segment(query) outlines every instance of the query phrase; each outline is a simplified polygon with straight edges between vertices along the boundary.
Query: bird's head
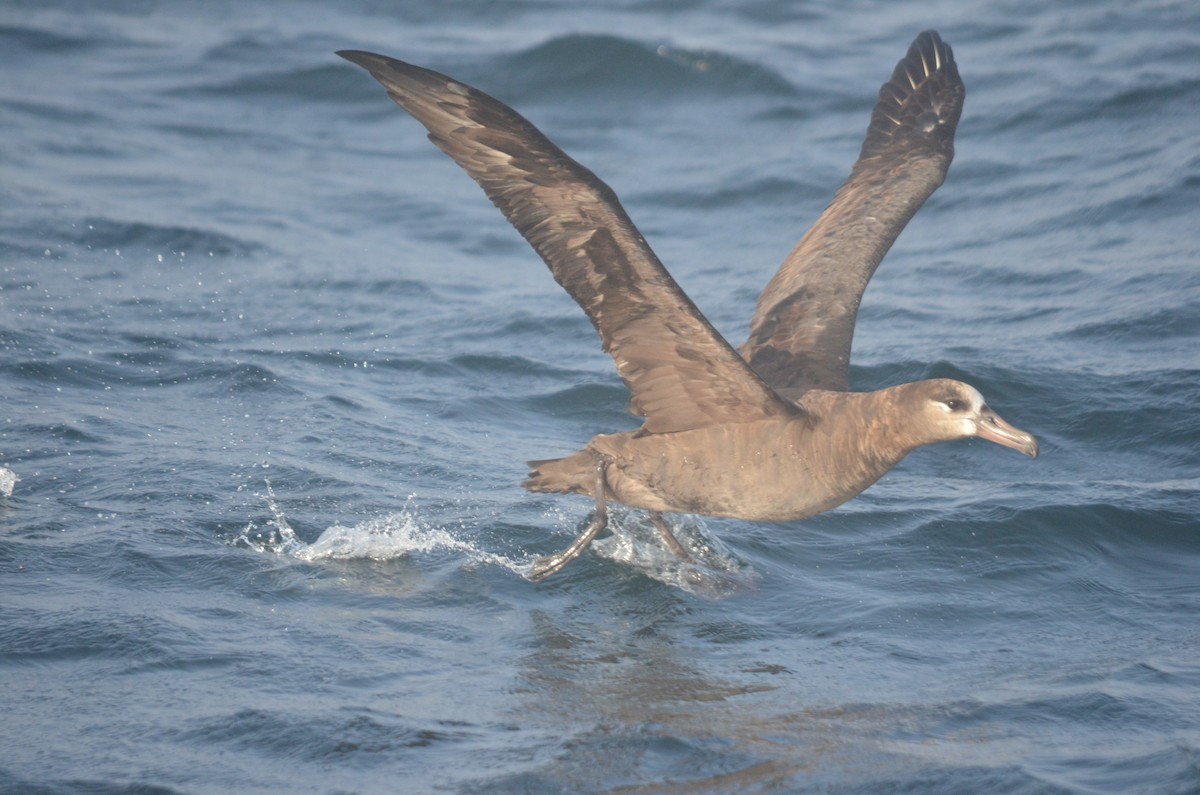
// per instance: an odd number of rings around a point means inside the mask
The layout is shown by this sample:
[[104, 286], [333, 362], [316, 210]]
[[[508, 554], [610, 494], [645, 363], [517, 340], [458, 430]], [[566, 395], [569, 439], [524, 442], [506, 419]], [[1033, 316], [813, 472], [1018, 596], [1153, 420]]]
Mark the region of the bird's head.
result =
[[1011, 448], [1032, 458], [1038, 456], [1038, 444], [1033, 436], [1007, 423], [987, 405], [979, 391], [965, 383], [950, 379], [933, 379], [915, 383], [908, 397], [914, 403], [915, 427], [920, 429], [921, 443], [928, 443], [976, 437]]

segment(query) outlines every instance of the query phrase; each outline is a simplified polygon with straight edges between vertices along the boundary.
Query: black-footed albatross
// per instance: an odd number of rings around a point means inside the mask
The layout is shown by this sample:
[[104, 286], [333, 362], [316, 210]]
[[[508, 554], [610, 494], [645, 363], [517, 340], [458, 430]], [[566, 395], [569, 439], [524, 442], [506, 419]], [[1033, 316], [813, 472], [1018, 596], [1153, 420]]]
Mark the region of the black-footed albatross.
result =
[[877, 265], [911, 217], [943, 181], [953, 155], [953, 138], [965, 94], [950, 47], [932, 30], [918, 35], [879, 93], [859, 158], [827, 209], [792, 251], [758, 299], [749, 338], [737, 351], [720, 336], [664, 268], [606, 184], [556, 146], [522, 116], [488, 95], [436, 72], [365, 51], [339, 51], [340, 56], [364, 68], [385, 87], [390, 98], [429, 129], [429, 139], [466, 171], [544, 260], [555, 278], [587, 313], [630, 393], [629, 411], [644, 420], [639, 430], [595, 436], [583, 450], [563, 458], [529, 462], [533, 470], [523, 486], [532, 491], [592, 495], [596, 508], [589, 526], [565, 551], [537, 559], [529, 576], [540, 581], [578, 556], [607, 525], [607, 501], [647, 510], [671, 550], [688, 556], [660, 515], [667, 511], [764, 521], [798, 520], [830, 509], [861, 493], [918, 446], [976, 436], [1036, 457], [1036, 439], [999, 418], [975, 388], [953, 379], [931, 379], [864, 393], [848, 391], [849, 355], [860, 298]]

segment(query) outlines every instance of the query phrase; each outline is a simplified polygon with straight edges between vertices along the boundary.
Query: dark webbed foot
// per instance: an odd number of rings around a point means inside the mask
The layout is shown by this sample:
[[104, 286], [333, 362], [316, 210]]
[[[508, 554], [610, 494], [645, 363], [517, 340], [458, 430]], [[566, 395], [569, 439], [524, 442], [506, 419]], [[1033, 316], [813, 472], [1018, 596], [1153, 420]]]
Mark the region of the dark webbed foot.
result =
[[651, 522], [661, 535], [668, 548], [677, 556], [685, 561], [691, 561], [691, 555], [687, 550], [678, 540], [674, 535], [661, 513], [653, 512], [650, 515]]
[[560, 552], [538, 558], [534, 563], [528, 577], [532, 581], [540, 581], [558, 571], [581, 554], [607, 525], [608, 519], [606, 500], [606, 489], [605, 472], [607, 464], [603, 459], [599, 459], [596, 464], [595, 501], [595, 509], [592, 520], [586, 530], [569, 546]]

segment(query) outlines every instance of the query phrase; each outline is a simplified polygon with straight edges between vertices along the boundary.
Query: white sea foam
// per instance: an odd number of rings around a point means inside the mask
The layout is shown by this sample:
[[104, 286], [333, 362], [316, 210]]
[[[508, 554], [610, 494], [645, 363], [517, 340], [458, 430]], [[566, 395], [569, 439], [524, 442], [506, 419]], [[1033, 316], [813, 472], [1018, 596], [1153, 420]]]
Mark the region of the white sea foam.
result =
[[12, 470], [6, 468], [0, 467], [0, 497], [8, 497], [12, 495], [15, 484], [19, 478], [16, 475]]

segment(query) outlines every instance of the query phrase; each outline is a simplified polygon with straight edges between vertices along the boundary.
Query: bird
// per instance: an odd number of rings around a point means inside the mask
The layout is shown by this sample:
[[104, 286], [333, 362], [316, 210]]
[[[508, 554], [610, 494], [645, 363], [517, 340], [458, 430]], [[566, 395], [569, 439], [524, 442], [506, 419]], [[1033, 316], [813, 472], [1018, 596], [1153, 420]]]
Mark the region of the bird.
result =
[[552, 275], [586, 313], [630, 394], [628, 410], [642, 421], [636, 430], [595, 435], [582, 450], [560, 458], [534, 461], [524, 487], [531, 492], [587, 495], [595, 502], [589, 524], [566, 549], [535, 559], [526, 577], [539, 582], [577, 558], [607, 526], [610, 502], [646, 511], [669, 549], [686, 560], [690, 553], [675, 537], [662, 514], [685, 513], [763, 522], [800, 520], [836, 507], [868, 488], [913, 450], [927, 444], [976, 437], [1037, 457], [1036, 438], [1001, 419], [976, 388], [958, 380], [935, 378], [863, 392], [849, 390], [850, 351], [858, 309], [867, 282], [908, 221], [944, 180], [954, 153], [954, 136], [966, 92], [950, 47], [935, 30], [921, 31], [880, 89], [858, 158], [827, 208], [786, 258], [757, 300], [748, 339], [736, 349], [719, 334], [663, 266], [608, 185], [554, 144], [530, 122], [499, 100], [446, 75], [379, 54], [345, 49], [336, 54], [364, 69], [384, 87], [389, 97], [427, 129], [429, 139], [468, 173], [548, 266]]

